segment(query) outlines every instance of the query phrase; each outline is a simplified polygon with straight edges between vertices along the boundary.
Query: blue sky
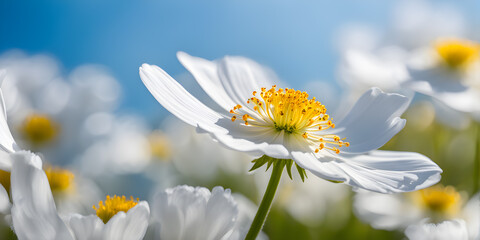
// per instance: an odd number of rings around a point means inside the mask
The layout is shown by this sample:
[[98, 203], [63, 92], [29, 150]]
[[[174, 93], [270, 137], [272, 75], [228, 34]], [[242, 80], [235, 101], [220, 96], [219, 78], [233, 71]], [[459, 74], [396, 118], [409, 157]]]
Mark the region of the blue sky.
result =
[[[121, 110], [149, 115], [160, 108], [142, 84], [138, 76], [138, 67], [145, 62], [158, 65], [174, 76], [185, 71], [176, 59], [175, 53], [180, 50], [209, 59], [219, 58], [225, 55], [241, 55], [249, 57], [272, 68], [280, 77], [295, 87], [306, 81], [317, 80], [326, 80], [333, 81], [337, 59], [334, 47], [334, 33], [343, 25], [355, 22], [367, 23], [379, 28], [384, 28], [388, 25], [392, 9], [398, 1], [373, 0], [355, 1], [325, 1], [311, 0], [307, 1], [209, 0], [195, 1], [173, 0], [144, 0], [130, 1], [106, 0], [62, 1], [58, 0], [42, 1], [14, 1], [0, 0], [0, 53], [13, 48], [24, 50], [29, 54], [46, 53], [56, 57], [63, 65], [66, 74], [80, 64], [93, 63], [105, 65], [122, 84], [124, 89]], [[480, 7], [477, 0], [451, 1], [473, 21], [478, 21]]]

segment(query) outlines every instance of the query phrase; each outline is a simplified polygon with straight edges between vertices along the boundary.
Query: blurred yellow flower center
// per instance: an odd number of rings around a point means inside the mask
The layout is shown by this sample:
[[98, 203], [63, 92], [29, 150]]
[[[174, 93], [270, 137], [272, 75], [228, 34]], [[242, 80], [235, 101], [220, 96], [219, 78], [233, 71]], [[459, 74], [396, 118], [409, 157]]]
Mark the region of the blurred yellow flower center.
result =
[[160, 160], [168, 160], [172, 153], [171, 143], [166, 135], [159, 131], [153, 131], [148, 138], [149, 140], [150, 151], [153, 157]]
[[57, 137], [59, 130], [58, 124], [56, 123], [46, 115], [38, 114], [30, 114], [24, 121], [20, 129], [22, 134], [27, 141], [33, 145], [37, 146], [46, 144], [52, 141]]
[[447, 66], [453, 69], [458, 69], [466, 66], [474, 61], [479, 58], [480, 50], [480, 44], [470, 41], [462, 39], [450, 39], [448, 40], [444, 40], [438, 41], [435, 47], [437, 52]]
[[241, 111], [242, 106], [238, 105], [231, 109], [229, 113], [233, 114], [231, 120], [234, 121], [241, 117], [245, 125], [249, 126], [264, 127], [273, 127], [278, 131], [282, 131], [288, 134], [299, 134], [310, 143], [315, 145], [315, 152], [324, 149], [328, 149], [338, 153], [341, 151], [337, 147], [349, 146], [349, 143], [342, 141], [337, 135], [319, 135], [320, 131], [335, 127], [326, 111], [326, 107], [316, 100], [315, 97], [308, 99], [309, 95], [305, 92], [297, 90], [285, 88], [286, 89], [279, 88], [278, 91], [275, 85], [268, 90], [262, 87], [260, 93], [254, 91], [252, 97], [246, 101], [252, 106], [253, 111], [250, 115], [248, 110]]
[[139, 199], [138, 198], [134, 200], [132, 196], [131, 195], [129, 200], [127, 200], [125, 196], [119, 196], [113, 195], [115, 196], [111, 197], [107, 195], [105, 202], [101, 201], [99, 202], [98, 207], [94, 206], [93, 207], [96, 211], [96, 215], [106, 224], [109, 220], [119, 212], [122, 211], [126, 213], [129, 210], [138, 204]]
[[445, 187], [439, 185], [417, 191], [418, 197], [422, 206], [435, 214], [448, 215], [454, 214], [460, 209], [461, 198], [460, 194], [456, 191], [454, 187], [450, 186]]
[[4, 171], [5, 170], [0, 170], [0, 184], [3, 185], [3, 186], [7, 192], [8, 193], [9, 193], [10, 187], [10, 176], [11, 176], [10, 172]]
[[64, 192], [70, 190], [73, 186], [74, 174], [68, 170], [57, 167], [52, 167], [48, 166], [44, 170], [49, 182], [50, 187], [53, 193], [57, 193]]

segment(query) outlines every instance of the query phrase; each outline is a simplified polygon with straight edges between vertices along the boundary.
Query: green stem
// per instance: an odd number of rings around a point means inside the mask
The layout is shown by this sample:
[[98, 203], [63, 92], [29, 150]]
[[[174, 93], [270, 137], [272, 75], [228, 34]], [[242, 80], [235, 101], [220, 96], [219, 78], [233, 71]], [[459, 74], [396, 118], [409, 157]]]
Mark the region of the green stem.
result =
[[473, 187], [473, 194], [475, 194], [479, 191], [480, 173], [480, 124], [477, 124], [476, 127], [477, 132], [476, 133], [475, 154], [474, 164], [473, 171], [473, 178], [474, 182]]
[[268, 184], [267, 188], [258, 210], [249, 230], [244, 240], [255, 240], [257, 236], [261, 230], [265, 222], [267, 215], [269, 211], [274, 197], [285, 165], [285, 161], [279, 160], [273, 164], [273, 168], [271, 177]]

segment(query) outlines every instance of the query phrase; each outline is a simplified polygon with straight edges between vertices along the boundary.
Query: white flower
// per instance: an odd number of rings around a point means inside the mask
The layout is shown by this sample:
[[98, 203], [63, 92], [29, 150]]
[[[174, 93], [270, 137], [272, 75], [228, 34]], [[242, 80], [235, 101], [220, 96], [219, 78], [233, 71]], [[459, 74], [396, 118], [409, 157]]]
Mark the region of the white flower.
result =
[[417, 225], [412, 225], [407, 228], [405, 233], [409, 240], [468, 240], [468, 234], [465, 223], [463, 220], [454, 219], [456, 220], [444, 221], [440, 223], [436, 224], [430, 223], [421, 223]]
[[96, 215], [82, 216], [77, 214], [73, 214], [66, 216], [62, 216], [58, 214], [48, 182], [47, 177], [42, 169], [42, 163], [39, 157], [34, 154], [27, 152], [20, 152], [12, 155], [13, 159], [13, 165], [11, 177], [12, 191], [12, 199], [13, 205], [12, 210], [13, 228], [19, 239], [43, 239], [47, 240], [56, 239], [60, 240], [69, 239], [109, 239], [113, 240], [122, 239], [128, 240], [135, 239], [142, 239], [147, 229], [149, 216], [149, 210], [148, 203], [142, 201], [137, 203], [133, 201], [125, 201], [125, 199], [107, 198], [104, 204], [100, 202]]
[[[2, 91], [0, 89], [0, 155], [0, 169], [11, 171], [11, 193], [12, 199], [11, 216], [14, 230], [19, 239], [98, 239], [142, 239], [148, 225], [149, 213], [148, 203], [113, 197], [111, 202], [108, 196], [104, 205], [101, 201], [97, 210], [97, 215], [83, 216], [76, 214], [61, 217], [57, 211], [50, 185], [55, 178], [60, 178], [58, 189], [69, 188], [72, 174], [69, 172], [47, 169], [51, 181], [50, 183], [46, 173], [42, 170], [42, 162], [39, 156], [32, 153], [18, 148], [7, 124]], [[8, 200], [8, 196], [2, 186], [1, 196], [2, 210], [8, 209], [10, 204], [3, 200]], [[0, 77], [4, 74], [0, 73]]]
[[362, 220], [372, 225], [373, 228], [390, 230], [397, 229], [402, 230], [410, 226], [449, 221], [456, 219], [460, 219], [468, 232], [469, 239], [474, 239], [479, 236], [480, 212], [480, 193], [473, 197], [465, 204], [466, 196], [459, 193], [451, 186], [444, 187], [438, 185], [411, 193], [393, 194], [386, 195], [366, 191], [358, 192], [355, 197], [354, 208], [356, 215]]
[[335, 124], [330, 120], [324, 106], [314, 99], [308, 99], [308, 94], [290, 89], [264, 88], [274, 85], [270, 81], [270, 74], [259, 65], [251, 60], [239, 57], [228, 57], [214, 62], [180, 53], [178, 58], [192, 74], [206, 93], [226, 111], [217, 113], [196, 99], [159, 67], [145, 64], [140, 69], [141, 79], [152, 94], [166, 109], [185, 122], [197, 127], [197, 131], [210, 134], [214, 139], [229, 148], [259, 157], [263, 155], [280, 159], [293, 159], [298, 166], [305, 169], [322, 178], [344, 182], [352, 186], [380, 192], [396, 192], [411, 191], [432, 185], [440, 179], [441, 169], [426, 157], [417, 153], [403, 152], [375, 151], [404, 127], [405, 120], [399, 118], [409, 103], [406, 97], [396, 94], [387, 94], [377, 89], [372, 89], [363, 95], [344, 118]]
[[378, 87], [383, 90], [388, 92], [405, 93], [405, 90], [401, 87], [409, 78], [408, 72], [405, 64], [406, 52], [401, 48], [394, 46], [389, 46], [378, 49], [369, 51], [356, 50], [354, 49], [346, 51], [342, 56], [342, 60], [339, 69], [339, 78], [341, 82], [348, 91], [349, 94], [354, 94], [358, 98], [359, 95], [372, 87]]
[[19, 146], [41, 152], [43, 158], [56, 165], [66, 165], [105, 135], [110, 134], [108, 126], [102, 124], [92, 127], [92, 122], [102, 116], [109, 116], [118, 102], [121, 87], [108, 71], [98, 66], [88, 65], [78, 67], [67, 77], [63, 77], [60, 73], [58, 63], [52, 59], [41, 55], [35, 56], [25, 56], [21, 54], [8, 54], [0, 56], [0, 68], [4, 67], [8, 71], [2, 86], [6, 103], [6, 109], [9, 115], [8, 123], [12, 127], [11, 131]]
[[214, 187], [211, 193], [208, 189], [200, 187], [193, 187], [182, 185], [157, 193], [154, 197], [152, 208], [152, 213], [154, 220], [158, 223], [157, 230], [157, 238], [167, 240], [195, 240], [232, 239], [232, 234], [239, 237], [241, 234], [235, 233], [236, 229], [234, 228], [238, 215], [238, 209], [229, 189], [225, 190], [221, 187]]
[[413, 59], [409, 64], [409, 70], [412, 80], [408, 85], [408, 87], [420, 93], [431, 96], [446, 105], [458, 111], [476, 114], [480, 113], [480, 106], [477, 104], [480, 99], [480, 44], [469, 40], [457, 38], [446, 38], [442, 39], [438, 39], [433, 46], [418, 50]]

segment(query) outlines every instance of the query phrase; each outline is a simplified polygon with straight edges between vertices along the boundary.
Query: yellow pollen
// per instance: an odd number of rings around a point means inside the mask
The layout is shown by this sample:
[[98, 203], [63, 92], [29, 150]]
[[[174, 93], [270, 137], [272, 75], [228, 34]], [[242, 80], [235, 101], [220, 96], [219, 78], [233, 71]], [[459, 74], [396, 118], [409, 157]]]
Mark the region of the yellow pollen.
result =
[[149, 142], [150, 151], [152, 155], [155, 159], [162, 160], [168, 160], [172, 154], [172, 148], [171, 143], [169, 139], [165, 134], [158, 130], [156, 130], [151, 133], [148, 138]]
[[34, 146], [40, 146], [49, 143], [54, 140], [57, 136], [59, 132], [59, 125], [46, 115], [38, 114], [30, 114], [24, 121], [20, 129], [20, 132], [29, 143]]
[[73, 187], [74, 174], [68, 170], [57, 167], [53, 167], [49, 166], [44, 168], [44, 170], [49, 182], [50, 187], [53, 193], [60, 193], [65, 192], [69, 190]]
[[275, 85], [269, 89], [262, 87], [260, 92], [254, 91], [253, 96], [247, 100], [248, 108], [244, 110], [239, 110], [241, 106], [236, 104], [229, 112], [234, 115], [230, 120], [235, 121], [240, 116], [246, 126], [259, 127], [273, 127], [278, 131], [282, 131], [287, 134], [297, 134], [302, 136], [307, 142], [313, 146], [320, 146], [311, 149], [317, 153], [323, 149], [327, 149], [335, 153], [340, 153], [339, 147], [348, 147], [350, 143], [341, 141], [339, 136], [333, 135], [323, 135], [319, 132], [332, 128], [336, 128], [330, 117], [326, 112], [326, 107], [314, 98], [309, 99], [309, 95], [305, 92], [287, 88], [281, 88], [277, 89]]
[[108, 194], [104, 203], [104, 201], [100, 201], [98, 205], [100, 205], [98, 207], [94, 206], [93, 207], [96, 211], [96, 215], [106, 224], [109, 220], [119, 212], [122, 211], [126, 213], [129, 210], [138, 204], [139, 199], [133, 199], [132, 195], [128, 201], [125, 196], [120, 197], [115, 195], [111, 198]]
[[468, 40], [462, 39], [443, 39], [445, 40], [440, 40], [436, 43], [435, 48], [437, 52], [443, 61], [445, 65], [452, 69], [457, 69], [468, 66], [471, 63], [476, 60], [480, 58], [480, 44]]
[[413, 193], [416, 194], [417, 200], [421, 206], [429, 211], [433, 214], [439, 215], [448, 216], [455, 214], [460, 209], [461, 199], [461, 195], [456, 191], [454, 187], [450, 186], [444, 187], [440, 185], [437, 185], [432, 187], [420, 190]]

